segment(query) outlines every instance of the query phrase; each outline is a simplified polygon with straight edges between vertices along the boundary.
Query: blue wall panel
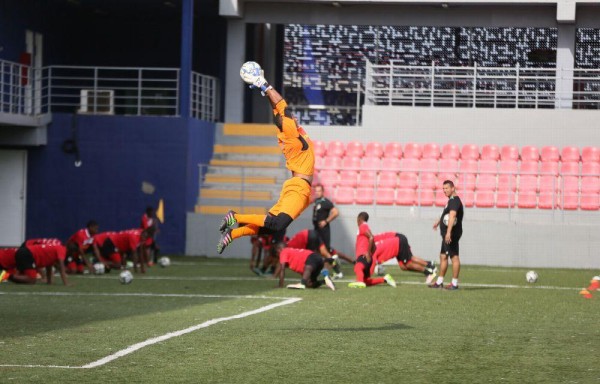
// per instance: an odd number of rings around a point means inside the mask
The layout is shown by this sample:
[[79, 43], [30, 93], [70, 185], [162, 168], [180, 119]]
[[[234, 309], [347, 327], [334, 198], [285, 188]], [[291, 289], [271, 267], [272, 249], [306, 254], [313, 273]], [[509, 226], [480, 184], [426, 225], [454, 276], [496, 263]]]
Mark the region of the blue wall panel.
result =
[[[207, 162], [211, 157], [214, 138], [214, 124], [187, 119], [175, 118], [104, 116], [87, 116], [64, 114], [55, 114], [48, 130], [48, 146], [29, 149], [27, 213], [26, 237], [56, 237], [65, 239], [91, 219], [97, 220], [102, 230], [120, 230], [139, 226], [139, 221], [147, 204], [156, 206], [161, 197], [165, 202], [165, 222], [162, 226], [158, 240], [165, 252], [183, 252], [185, 245], [185, 212], [193, 209], [198, 191], [197, 162]], [[63, 141], [73, 138], [74, 133], [77, 137], [82, 163], [82, 167], [74, 167], [75, 155], [62, 152]], [[141, 187], [144, 181], [154, 185], [155, 191], [151, 195], [143, 193]]]

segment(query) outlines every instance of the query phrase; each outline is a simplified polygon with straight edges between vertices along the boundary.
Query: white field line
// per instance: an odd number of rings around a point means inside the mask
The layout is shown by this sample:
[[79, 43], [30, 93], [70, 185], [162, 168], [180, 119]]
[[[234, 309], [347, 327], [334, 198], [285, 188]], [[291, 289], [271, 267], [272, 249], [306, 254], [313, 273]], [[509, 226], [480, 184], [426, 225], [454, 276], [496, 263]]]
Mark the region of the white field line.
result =
[[[265, 281], [274, 282], [274, 278], [262, 277], [228, 277], [204, 276], [186, 277], [164, 276], [136, 276], [135, 279], [146, 280], [170, 280], [193, 281]], [[581, 289], [581, 287], [571, 287], [545, 286], [533, 284], [529, 285], [503, 284], [458, 283], [462, 287], [476, 287], [495, 288], [518, 289], [538, 289], [561, 290], [572, 290]], [[419, 285], [425, 285], [425, 283], [414, 281], [404, 281], [396, 279], [398, 284]], [[92, 276], [88, 275], [80, 277], [85, 279], [94, 278], [105, 279], [110, 277], [102, 276]], [[336, 279], [333, 283], [349, 283], [355, 280], [343, 279]], [[76, 278], [80, 276], [72, 276]]]
[[73, 292], [0, 292], [0, 295], [10, 295], [33, 296], [99, 296], [122, 297], [168, 297], [191, 298], [228, 298], [251, 299], [262, 299], [285, 300], [289, 299], [289, 297], [282, 297], [259, 295], [260, 296], [250, 295], [229, 295], [207, 294], [172, 294], [150, 293], [121, 293]]
[[[98, 367], [137, 351], [145, 347], [196, 331], [200, 329], [205, 328], [218, 323], [236, 319], [239, 319], [265, 312], [278, 307], [295, 303], [301, 300], [301, 298], [288, 298], [280, 302], [267, 305], [257, 309], [230, 316], [213, 319], [178, 331], [172, 332], [137, 343], [110, 355], [82, 366], [39, 365], [12, 365], [10, 364], [0, 365], [0, 367], [44, 368], [82, 369], [88, 369]], [[219, 297], [216, 295], [203, 295], [200, 297]], [[221, 296], [224, 297], [245, 297], [243, 296]], [[183, 296], [201, 296], [199, 295], [180, 295]], [[128, 294], [132, 296], [137, 294]], [[253, 298], [253, 296], [247, 296]]]

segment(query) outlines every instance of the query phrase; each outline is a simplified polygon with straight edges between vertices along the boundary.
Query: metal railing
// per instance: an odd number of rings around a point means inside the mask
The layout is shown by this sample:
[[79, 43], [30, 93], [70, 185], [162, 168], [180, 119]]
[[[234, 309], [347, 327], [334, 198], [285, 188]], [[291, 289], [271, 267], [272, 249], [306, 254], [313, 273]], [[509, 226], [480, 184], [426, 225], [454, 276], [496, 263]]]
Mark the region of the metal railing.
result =
[[[110, 67], [52, 66], [37, 68], [0, 59], [0, 112], [32, 116], [54, 112], [98, 114], [132, 115], [179, 116], [180, 69], [176, 68]], [[217, 78], [193, 72], [191, 80], [191, 117], [216, 122], [220, 115], [219, 95], [219, 82]]]
[[391, 61], [388, 65], [377, 65], [367, 62], [366, 89], [366, 104], [373, 105], [423, 106], [436, 107], [528, 108], [553, 108], [600, 109], [600, 70], [591, 69], [557, 70], [553, 68], [490, 67], [451, 67], [437, 66], [433, 63], [429, 66], [400, 66]]

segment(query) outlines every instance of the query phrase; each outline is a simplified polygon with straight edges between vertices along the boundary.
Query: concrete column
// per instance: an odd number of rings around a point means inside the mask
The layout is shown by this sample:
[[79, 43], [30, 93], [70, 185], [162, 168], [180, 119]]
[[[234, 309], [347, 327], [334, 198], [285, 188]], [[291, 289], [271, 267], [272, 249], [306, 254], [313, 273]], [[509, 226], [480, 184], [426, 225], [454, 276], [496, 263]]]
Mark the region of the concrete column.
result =
[[191, 116], [191, 83], [193, 36], [193, 10], [194, 0], [182, 0], [182, 7], [181, 39], [180, 68], [179, 101], [179, 115], [186, 118]]
[[575, 54], [575, 49], [576, 29], [575, 25], [558, 24], [558, 37], [557, 46], [556, 69], [556, 74], [557, 78], [556, 83], [557, 100], [555, 104], [557, 108], [572, 108], [573, 88], [573, 74]]
[[240, 19], [228, 19], [227, 24], [227, 39], [226, 62], [225, 86], [224, 93], [226, 97], [224, 101], [224, 121], [227, 123], [239, 123], [243, 122], [244, 98], [245, 83], [240, 79], [239, 73], [240, 67], [245, 60], [246, 25], [244, 21]]

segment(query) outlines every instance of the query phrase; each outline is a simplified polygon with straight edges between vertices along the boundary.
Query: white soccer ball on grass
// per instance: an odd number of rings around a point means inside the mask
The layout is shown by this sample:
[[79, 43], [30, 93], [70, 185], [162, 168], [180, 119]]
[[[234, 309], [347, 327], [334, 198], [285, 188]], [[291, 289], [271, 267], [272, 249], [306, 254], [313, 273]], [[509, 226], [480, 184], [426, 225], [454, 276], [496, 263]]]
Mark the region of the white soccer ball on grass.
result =
[[384, 276], [385, 274], [385, 266], [382, 264], [377, 264], [374, 269], [374, 273], [379, 276]]
[[104, 274], [105, 272], [105, 268], [104, 264], [100, 263], [94, 263], [93, 266], [94, 274], [99, 275]]
[[133, 276], [131, 272], [127, 270], [125, 270], [120, 273], [119, 278], [121, 284], [129, 284], [132, 282], [133, 278]]
[[538, 273], [532, 270], [526, 273], [526, 281], [529, 283], [533, 283], [537, 282], [538, 278]]
[[171, 265], [171, 261], [169, 257], [165, 256], [163, 256], [159, 258], [158, 263], [160, 266], [164, 268], [167, 267]]

